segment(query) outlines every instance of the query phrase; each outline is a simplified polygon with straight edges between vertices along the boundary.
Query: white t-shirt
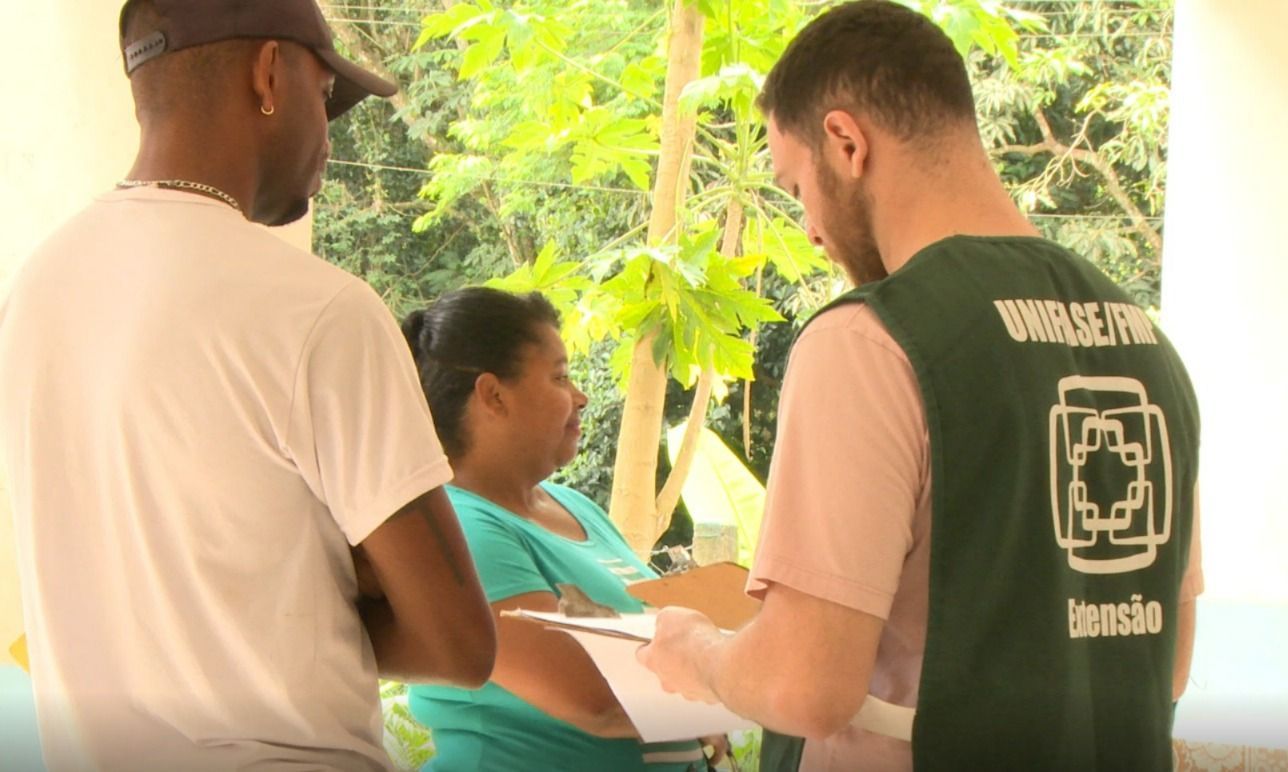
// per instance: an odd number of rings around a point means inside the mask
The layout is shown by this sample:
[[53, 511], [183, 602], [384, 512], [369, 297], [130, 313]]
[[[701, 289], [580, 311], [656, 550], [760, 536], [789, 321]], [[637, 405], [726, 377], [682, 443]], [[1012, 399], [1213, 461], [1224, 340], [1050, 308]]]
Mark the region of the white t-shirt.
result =
[[49, 770], [80, 769], [386, 768], [373, 649], [355, 610], [356, 584], [350, 550], [409, 500], [451, 479], [406, 345], [391, 315], [368, 285], [322, 260], [289, 246], [219, 201], [184, 192], [140, 189], [107, 193], [54, 234], [23, 267], [0, 311], [0, 450], [11, 481], [25, 620], [43, 751]]
[[[845, 304], [823, 313], [805, 329], [791, 351], [779, 404], [778, 424], [758, 551], [747, 589], [760, 596], [771, 582], [884, 619], [869, 688], [869, 694], [899, 706], [916, 707], [927, 631], [932, 513], [929, 436], [916, 375], [905, 353], [866, 304]], [[850, 726], [826, 739], [805, 742], [801, 772], [838, 772], [912, 770], [911, 744]], [[1180, 599], [1191, 600], [1203, 589], [1197, 506], [1188, 563]]]

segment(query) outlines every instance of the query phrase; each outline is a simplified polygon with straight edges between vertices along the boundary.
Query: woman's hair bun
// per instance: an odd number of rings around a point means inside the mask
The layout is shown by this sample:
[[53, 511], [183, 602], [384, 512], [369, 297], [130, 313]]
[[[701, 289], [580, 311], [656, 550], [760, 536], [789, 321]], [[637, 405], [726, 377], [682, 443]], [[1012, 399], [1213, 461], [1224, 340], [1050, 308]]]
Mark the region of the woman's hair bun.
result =
[[430, 348], [432, 332], [426, 324], [427, 313], [423, 308], [410, 313], [402, 322], [401, 329], [408, 344], [413, 352], [427, 352]]

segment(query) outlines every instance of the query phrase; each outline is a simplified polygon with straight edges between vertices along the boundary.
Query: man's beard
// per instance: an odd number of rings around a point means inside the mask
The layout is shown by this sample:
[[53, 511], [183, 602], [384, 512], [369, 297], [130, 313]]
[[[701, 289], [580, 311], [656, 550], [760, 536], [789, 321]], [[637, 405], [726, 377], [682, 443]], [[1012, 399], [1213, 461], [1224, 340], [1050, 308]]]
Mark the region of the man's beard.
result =
[[860, 182], [847, 187], [828, 165], [820, 164], [817, 173], [819, 188], [833, 205], [820, 214], [819, 224], [832, 241], [835, 254], [828, 255], [842, 267], [856, 285], [880, 280], [888, 276], [872, 227], [871, 202], [866, 186]]

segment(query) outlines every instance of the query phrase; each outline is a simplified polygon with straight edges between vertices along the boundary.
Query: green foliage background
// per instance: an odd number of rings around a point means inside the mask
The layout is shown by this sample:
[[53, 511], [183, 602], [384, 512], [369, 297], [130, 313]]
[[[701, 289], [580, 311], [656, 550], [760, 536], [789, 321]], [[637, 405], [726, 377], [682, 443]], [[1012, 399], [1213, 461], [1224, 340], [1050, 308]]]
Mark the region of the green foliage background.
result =
[[[541, 267], [565, 302], [578, 357], [573, 373], [589, 397], [581, 455], [558, 476], [607, 506], [621, 409], [619, 343], [631, 334], [604, 321], [621, 308], [584, 306], [583, 299], [640, 259], [658, 131], [657, 105], [665, 63], [667, 4], [651, 0], [346, 0], [322, 4], [348, 54], [397, 78], [403, 90], [393, 101], [367, 100], [332, 128], [332, 161], [314, 212], [315, 251], [373, 284], [399, 318], [451, 288], [492, 280]], [[1046, 234], [1094, 261], [1147, 307], [1158, 308], [1173, 3], [1168, 0], [899, 0], [934, 17], [965, 53], [976, 92], [982, 136], [1016, 201]], [[701, 80], [685, 96], [700, 118], [688, 191], [687, 228], [716, 228], [734, 197], [751, 203], [740, 255], [764, 252], [756, 268], [736, 280], [781, 316], [782, 323], [752, 322], [730, 334], [747, 344], [746, 375], [724, 378], [726, 393], [708, 414], [708, 422], [763, 480], [774, 436], [777, 394], [794, 332], [811, 312], [842, 288], [841, 278], [803, 243], [795, 204], [771, 188], [759, 119], [749, 105], [759, 82], [795, 30], [828, 4], [788, 0], [698, 0], [707, 16]], [[676, 423], [688, 414], [686, 367], [678, 366], [669, 387], [666, 421]], [[649, 257], [682, 275], [715, 271], [683, 250]], [[681, 511], [661, 542], [681, 545], [691, 540], [691, 522]], [[392, 730], [413, 746], [415, 723], [398, 722], [398, 694], [390, 694]], [[659, 477], [668, 469], [659, 448]]]
[[[395, 101], [367, 100], [333, 128], [333, 162], [315, 210], [315, 247], [324, 257], [369, 280], [399, 317], [447, 290], [505, 275], [534, 260], [544, 244], [568, 260], [584, 259], [637, 238], [648, 204], [638, 164], [614, 167], [612, 147], [587, 160], [529, 118], [545, 109], [570, 125], [577, 110], [596, 114], [599, 127], [623, 119], [617, 135], [647, 151], [651, 101], [659, 94], [666, 16], [664, 6], [652, 0], [602, 2], [444, 3], [431, 0], [364, 0], [362, 5], [333, 3], [327, 11], [351, 54], [388, 70], [404, 88]], [[1016, 198], [1046, 234], [1094, 260], [1147, 306], [1157, 308], [1172, 8], [1167, 0], [1015, 0], [997, 18], [1005, 29], [981, 30], [974, 0], [904, 0], [936, 18], [969, 52], [984, 138]], [[821, 4], [769, 0], [709, 1], [703, 71], [714, 73], [688, 100], [703, 107], [701, 124], [712, 144], [732, 142], [732, 112], [747, 108], [756, 73], [766, 71], [790, 36]], [[840, 286], [834, 273], [792, 283], [775, 262], [763, 274], [763, 293], [788, 322], [758, 331], [750, 415], [743, 415], [744, 380], [734, 381], [708, 420], [731, 447], [743, 449], [750, 467], [764, 475], [772, 442], [776, 391], [794, 326]], [[576, 373], [590, 397], [582, 455], [559, 476], [607, 505], [620, 399], [610, 374], [611, 344], [601, 343], [580, 358]], [[546, 12], [563, 48], [553, 64], [518, 73], [497, 65], [509, 58], [545, 53], [512, 22], [465, 41], [422, 34], [422, 20], [437, 13], [440, 27], [487, 6], [503, 17], [511, 8]], [[699, 148], [692, 192], [699, 197], [721, 184], [720, 166], [702, 161]], [[672, 383], [667, 418], [678, 422], [687, 410], [682, 387]], [[799, 215], [793, 203], [770, 192], [767, 200], [791, 218]], [[682, 513], [665, 542], [684, 541], [688, 526]], [[763, 147], [743, 174], [764, 174]], [[463, 49], [473, 61], [474, 79], [460, 77]], [[618, 157], [634, 160], [629, 146]]]

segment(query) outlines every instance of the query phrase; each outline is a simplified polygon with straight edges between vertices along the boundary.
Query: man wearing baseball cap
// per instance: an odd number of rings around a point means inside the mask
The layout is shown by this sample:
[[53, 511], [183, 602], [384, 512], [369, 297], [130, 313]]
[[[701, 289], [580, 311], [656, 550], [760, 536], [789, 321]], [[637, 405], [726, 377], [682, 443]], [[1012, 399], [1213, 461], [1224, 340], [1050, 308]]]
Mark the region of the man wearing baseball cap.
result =
[[390, 96], [396, 87], [339, 56], [314, 0], [128, 0], [120, 16], [120, 42], [142, 132], [138, 155], [128, 175], [52, 235], [25, 264], [0, 308], [0, 456], [12, 485], [20, 575], [43, 754], [49, 770], [385, 769], [377, 674], [477, 687], [488, 678], [496, 649], [492, 619], [442, 484], [451, 478], [401, 332], [376, 294], [360, 280], [260, 229], [300, 219], [317, 190], [328, 152], [327, 123], [370, 94]]

